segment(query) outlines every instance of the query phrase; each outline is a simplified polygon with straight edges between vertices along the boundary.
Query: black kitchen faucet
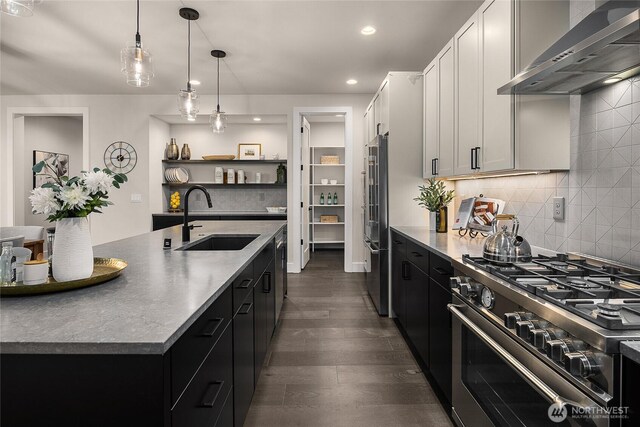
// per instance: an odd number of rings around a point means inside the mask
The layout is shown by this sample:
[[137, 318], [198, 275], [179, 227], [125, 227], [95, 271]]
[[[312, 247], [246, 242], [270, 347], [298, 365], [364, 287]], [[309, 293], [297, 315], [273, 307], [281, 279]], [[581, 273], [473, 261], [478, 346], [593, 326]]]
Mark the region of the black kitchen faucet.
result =
[[190, 230], [197, 226], [188, 224], [188, 215], [189, 197], [190, 193], [194, 190], [201, 190], [205, 194], [207, 202], [209, 208], [213, 207], [210, 195], [204, 186], [200, 185], [194, 185], [189, 188], [186, 192], [184, 198], [184, 219], [182, 229], [182, 241], [185, 242], [190, 241]]

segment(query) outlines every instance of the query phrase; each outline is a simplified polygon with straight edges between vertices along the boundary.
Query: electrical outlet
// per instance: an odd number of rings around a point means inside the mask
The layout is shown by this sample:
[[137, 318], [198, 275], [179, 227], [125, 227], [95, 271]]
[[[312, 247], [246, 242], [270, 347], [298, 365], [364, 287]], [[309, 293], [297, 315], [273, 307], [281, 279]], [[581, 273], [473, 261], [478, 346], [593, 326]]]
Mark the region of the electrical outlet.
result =
[[564, 197], [554, 197], [553, 200], [553, 218], [556, 220], [564, 220], [565, 218], [565, 204]]
[[141, 203], [142, 201], [142, 195], [138, 193], [132, 193], [130, 197], [131, 204], [132, 203]]

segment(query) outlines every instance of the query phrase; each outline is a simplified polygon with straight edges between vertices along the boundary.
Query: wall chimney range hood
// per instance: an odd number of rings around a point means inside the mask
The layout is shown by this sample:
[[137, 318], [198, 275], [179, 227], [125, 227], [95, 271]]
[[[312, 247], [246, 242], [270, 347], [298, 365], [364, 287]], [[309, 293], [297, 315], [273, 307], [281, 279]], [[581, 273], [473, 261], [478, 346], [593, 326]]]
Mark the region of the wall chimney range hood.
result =
[[640, 73], [640, 0], [612, 0], [603, 4], [570, 30], [522, 72], [514, 77], [510, 82], [498, 89], [498, 94], [583, 94], [613, 82], [628, 78]]

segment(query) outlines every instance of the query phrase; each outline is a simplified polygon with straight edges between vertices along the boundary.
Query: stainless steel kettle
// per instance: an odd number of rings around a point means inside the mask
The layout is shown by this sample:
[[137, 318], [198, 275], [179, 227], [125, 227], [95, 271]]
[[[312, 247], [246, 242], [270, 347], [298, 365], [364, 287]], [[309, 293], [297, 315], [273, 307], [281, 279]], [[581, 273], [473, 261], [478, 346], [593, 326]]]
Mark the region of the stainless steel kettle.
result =
[[[485, 239], [483, 251], [483, 258], [489, 261], [500, 264], [504, 264], [516, 262], [527, 262], [531, 260], [531, 248], [529, 244], [523, 237], [518, 235], [519, 225], [519, 221], [515, 215], [505, 214], [497, 214], [492, 223], [492, 234]], [[498, 221], [512, 221], [512, 228], [509, 232], [507, 225], [503, 225], [498, 231]]]

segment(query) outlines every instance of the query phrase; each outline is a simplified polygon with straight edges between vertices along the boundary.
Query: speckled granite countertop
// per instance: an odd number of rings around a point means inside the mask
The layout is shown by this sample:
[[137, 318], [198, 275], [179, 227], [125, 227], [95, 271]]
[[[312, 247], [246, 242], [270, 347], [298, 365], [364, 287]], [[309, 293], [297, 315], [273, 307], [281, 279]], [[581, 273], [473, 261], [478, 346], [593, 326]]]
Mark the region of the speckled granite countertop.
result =
[[637, 363], [640, 364], [640, 341], [624, 341], [620, 343], [620, 352], [625, 356]]
[[[94, 247], [94, 256], [122, 258], [130, 264], [120, 277], [104, 284], [69, 292], [29, 297], [6, 298], [0, 299], [0, 353], [65, 353], [88, 354], [163, 354], [200, 315], [204, 312], [284, 225], [284, 221], [206, 221], [195, 223], [204, 227], [192, 230], [192, 243], [210, 234], [258, 234], [258, 238], [239, 251], [175, 251], [181, 245], [181, 227], [176, 226]], [[162, 248], [164, 238], [172, 238], [172, 250]]]
[[[438, 233], [431, 231], [426, 227], [410, 226], [392, 226], [391, 229], [396, 231], [418, 244], [421, 245], [445, 258], [453, 261], [462, 259], [462, 255], [467, 254], [478, 257], [482, 256], [484, 242], [485, 238], [479, 234], [475, 239], [468, 236], [460, 236], [457, 231], [451, 230], [447, 233]], [[540, 254], [552, 255], [556, 252], [536, 247], [532, 247], [532, 251], [533, 255]]]

